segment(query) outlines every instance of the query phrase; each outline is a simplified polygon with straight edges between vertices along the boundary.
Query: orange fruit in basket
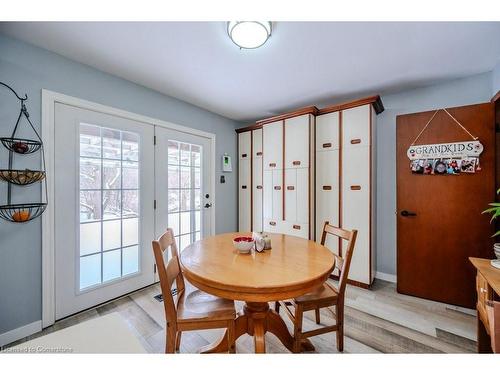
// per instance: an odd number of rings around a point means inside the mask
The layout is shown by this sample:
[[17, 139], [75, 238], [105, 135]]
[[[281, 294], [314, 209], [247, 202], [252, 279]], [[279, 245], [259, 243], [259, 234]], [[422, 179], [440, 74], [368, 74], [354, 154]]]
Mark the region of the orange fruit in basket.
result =
[[30, 214], [28, 210], [21, 210], [23, 211], [18, 211], [14, 213], [12, 217], [15, 222], [24, 222], [28, 220], [30, 216]]

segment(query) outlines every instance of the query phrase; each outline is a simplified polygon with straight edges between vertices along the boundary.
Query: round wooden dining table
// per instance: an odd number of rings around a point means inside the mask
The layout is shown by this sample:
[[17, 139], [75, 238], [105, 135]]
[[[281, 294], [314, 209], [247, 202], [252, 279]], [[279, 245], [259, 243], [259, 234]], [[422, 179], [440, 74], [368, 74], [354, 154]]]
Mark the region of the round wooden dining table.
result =
[[[248, 236], [248, 233], [226, 233], [205, 238], [190, 245], [181, 252], [180, 261], [184, 276], [189, 282], [203, 291], [213, 295], [234, 300], [245, 301], [244, 307], [237, 315], [235, 322], [235, 339], [246, 333], [254, 337], [255, 353], [265, 353], [265, 332], [273, 333], [291, 352], [293, 348], [293, 338], [281, 316], [269, 307], [269, 302], [297, 297], [311, 291], [326, 281], [334, 267], [334, 256], [327, 248], [315, 242], [298, 237], [279, 234], [270, 234], [272, 249], [261, 252], [252, 251], [248, 254], [240, 254], [233, 246], [233, 238], [240, 236]], [[227, 334], [204, 351], [209, 353], [228, 352]], [[313, 345], [305, 339], [302, 343], [302, 350], [314, 350]]]

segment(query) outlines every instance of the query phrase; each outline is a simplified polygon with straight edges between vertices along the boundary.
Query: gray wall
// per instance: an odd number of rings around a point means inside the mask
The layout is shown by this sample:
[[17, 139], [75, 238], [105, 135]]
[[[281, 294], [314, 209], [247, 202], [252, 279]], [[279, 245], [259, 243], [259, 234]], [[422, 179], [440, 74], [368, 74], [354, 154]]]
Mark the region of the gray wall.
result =
[[500, 62], [497, 64], [492, 72], [492, 96], [496, 95], [500, 90]]
[[385, 111], [377, 117], [377, 252], [377, 271], [390, 274], [396, 274], [396, 162], [395, 158], [396, 148], [396, 115], [425, 111], [445, 107], [452, 107], [487, 102], [491, 100], [492, 74], [489, 72], [440, 84], [389, 95], [382, 96]]
[[[166, 96], [146, 88], [67, 59], [51, 52], [0, 35], [0, 80], [9, 84], [20, 93], [27, 93], [29, 97], [27, 104], [33, 123], [39, 128], [41, 111], [41, 88], [47, 89], [99, 103], [202, 130], [216, 134], [216, 232], [234, 231], [237, 227], [237, 164], [233, 173], [226, 174], [226, 184], [220, 184], [218, 180], [221, 166], [220, 157], [226, 151], [236, 161], [236, 138], [234, 130], [238, 123], [171, 97]], [[31, 222], [23, 224], [12, 224], [0, 219], [0, 334], [41, 319], [41, 220], [37, 219]], [[0, 136], [10, 136], [17, 115], [18, 103], [7, 90], [0, 88]], [[0, 150], [0, 168], [7, 168], [7, 154]], [[0, 188], [0, 202], [4, 202], [5, 183]], [[28, 197], [29, 191], [23, 191], [17, 197]], [[27, 157], [29, 163], [37, 162]]]

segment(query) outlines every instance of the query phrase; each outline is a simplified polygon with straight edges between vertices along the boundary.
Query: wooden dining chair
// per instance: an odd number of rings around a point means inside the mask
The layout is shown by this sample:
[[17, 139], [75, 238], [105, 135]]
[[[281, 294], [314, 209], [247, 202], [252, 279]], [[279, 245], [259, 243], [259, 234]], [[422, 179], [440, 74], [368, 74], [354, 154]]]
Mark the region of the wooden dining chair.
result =
[[[234, 305], [234, 301], [217, 297], [198, 290], [191, 285], [185, 282], [181, 270], [178, 252], [172, 228], [168, 228], [166, 232], [157, 240], [152, 241], [152, 246], [159, 275], [166, 320], [166, 353], [174, 353], [179, 350], [182, 332], [183, 331], [223, 328], [227, 329], [228, 348], [230, 353], [235, 353], [234, 327], [236, 314]], [[171, 258], [165, 266], [164, 253], [169, 247]], [[175, 281], [175, 289], [171, 289]]]
[[[323, 231], [320, 244], [324, 245], [328, 234], [338, 237], [347, 242], [347, 246], [343, 256], [334, 254], [335, 262], [335, 269], [339, 271], [339, 279], [338, 288], [326, 282], [320, 287], [306, 294], [288, 301], [277, 301], [275, 304], [275, 309], [278, 314], [281, 305], [286, 313], [290, 318], [294, 325], [294, 352], [300, 352], [301, 345], [301, 341], [306, 338], [334, 331], [337, 331], [336, 338], [338, 352], [343, 352], [344, 307], [344, 301], [349, 269], [357, 235], [357, 230], [350, 231], [332, 226], [327, 220], [324, 225]], [[302, 329], [303, 313], [307, 311], [315, 310], [315, 319], [317, 324], [320, 324], [320, 308], [330, 307], [335, 306], [335, 312], [336, 324], [332, 326], [327, 326], [309, 331], [303, 332]]]

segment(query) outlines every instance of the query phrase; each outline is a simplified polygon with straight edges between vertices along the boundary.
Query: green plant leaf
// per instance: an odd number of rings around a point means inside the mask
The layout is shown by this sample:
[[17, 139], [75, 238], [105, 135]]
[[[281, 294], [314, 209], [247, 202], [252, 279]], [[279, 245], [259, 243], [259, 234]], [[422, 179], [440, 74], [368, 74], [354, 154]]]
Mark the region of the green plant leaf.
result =
[[490, 223], [492, 223], [495, 218], [499, 216], [500, 216], [500, 211], [495, 211], [490, 220]]
[[500, 234], [500, 230], [498, 231], [491, 236], [492, 237], [498, 236]]

